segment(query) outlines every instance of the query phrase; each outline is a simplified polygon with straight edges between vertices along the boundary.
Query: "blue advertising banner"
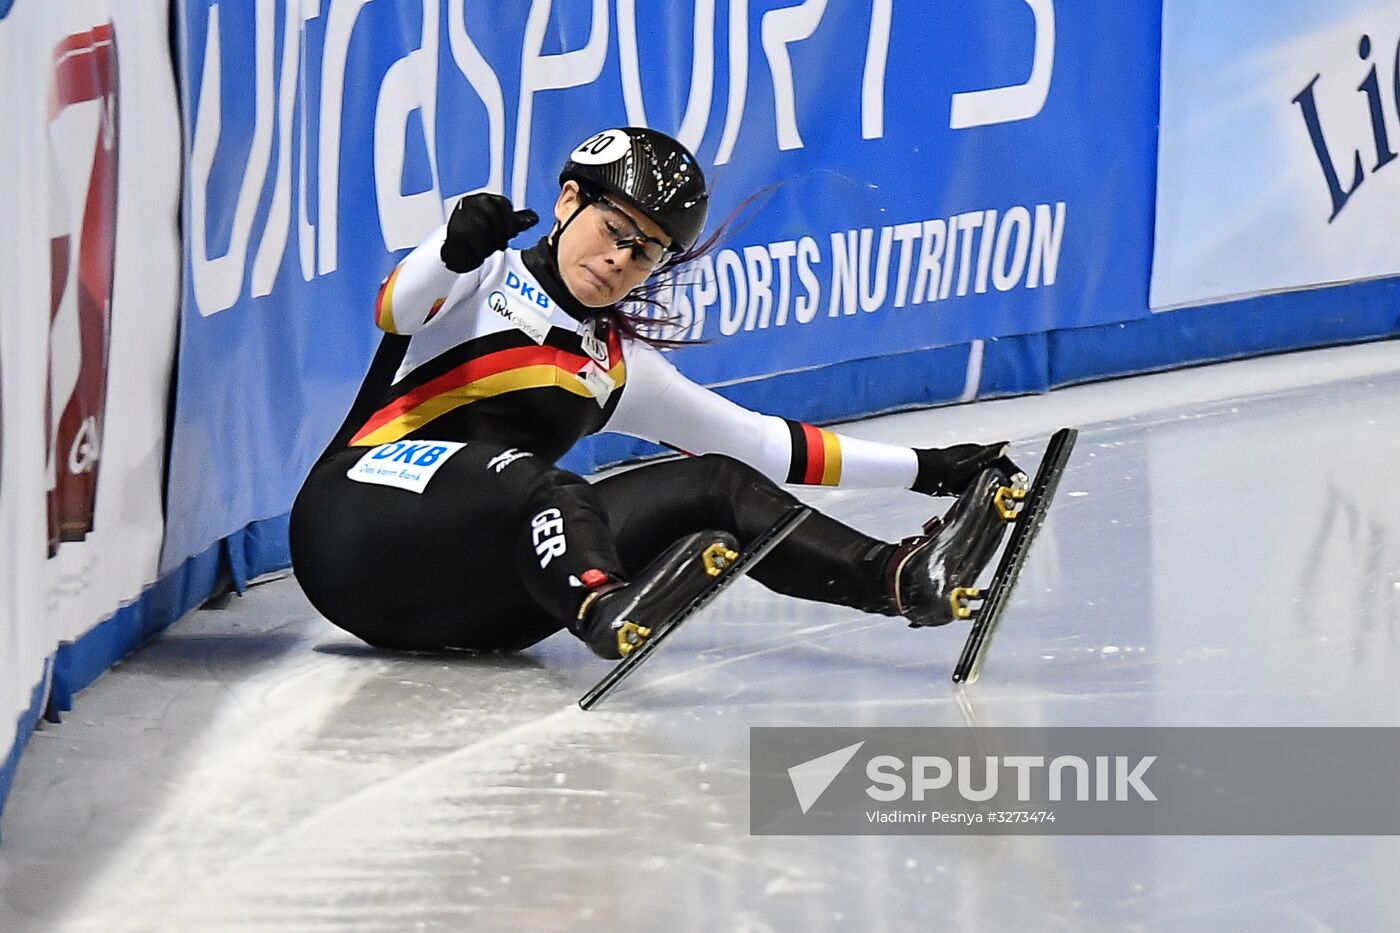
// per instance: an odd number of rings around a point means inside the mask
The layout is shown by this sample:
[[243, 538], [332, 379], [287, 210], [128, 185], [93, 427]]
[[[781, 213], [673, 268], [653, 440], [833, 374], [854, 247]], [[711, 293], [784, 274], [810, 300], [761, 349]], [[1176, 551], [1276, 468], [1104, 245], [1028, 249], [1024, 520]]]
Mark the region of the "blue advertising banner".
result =
[[[1155, 165], [1159, 14], [1156, 5], [1040, 0], [974, 0], [961, 4], [748, 0], [638, 4], [633, 0], [534, 0], [528, 3], [255, 0], [240, 4], [187, 0], [178, 5], [186, 144], [186, 289], [164, 565], [170, 567], [250, 522], [286, 512], [304, 474], [342, 418], [376, 343], [371, 306], [380, 280], [464, 192], [489, 187], [549, 217], [563, 157], [581, 140], [609, 125], [648, 125], [675, 134], [694, 150], [714, 185], [713, 225], [762, 191], [727, 241], [672, 282], [669, 299], [691, 336], [708, 342], [676, 353], [677, 364], [702, 383], [734, 383], [918, 350], [1145, 317]], [[856, 398], [836, 414], [866, 412]]]

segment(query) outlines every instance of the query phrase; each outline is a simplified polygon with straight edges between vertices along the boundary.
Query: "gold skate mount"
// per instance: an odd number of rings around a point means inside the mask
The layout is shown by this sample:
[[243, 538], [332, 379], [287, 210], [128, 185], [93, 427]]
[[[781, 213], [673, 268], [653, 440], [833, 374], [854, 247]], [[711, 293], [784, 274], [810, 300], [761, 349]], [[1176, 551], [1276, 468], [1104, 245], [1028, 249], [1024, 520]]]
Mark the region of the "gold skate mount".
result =
[[[717, 542], [707, 547], [701, 557], [708, 577], [718, 577], [738, 560], [740, 553]], [[617, 629], [617, 642], [620, 655], [624, 658], [641, 645], [654, 633], [651, 628], [629, 621], [624, 621]]]
[[981, 589], [974, 587], [956, 587], [949, 593], [949, 602], [954, 618], [964, 620], [972, 618], [980, 607], [967, 605], [971, 601], [975, 601], [980, 603], [983, 597], [983, 593]]
[[704, 551], [702, 556], [707, 574], [711, 577], [718, 577], [740, 557], [739, 553], [717, 542], [712, 544]]
[[617, 629], [617, 642], [620, 655], [625, 657], [642, 644], [652, 635], [652, 629], [630, 621], [624, 621]]
[[1003, 486], [998, 489], [994, 498], [994, 505], [1001, 518], [1007, 523], [1015, 521], [1019, 513], [1021, 505], [1029, 493], [1024, 474], [1018, 474], [1010, 486]]

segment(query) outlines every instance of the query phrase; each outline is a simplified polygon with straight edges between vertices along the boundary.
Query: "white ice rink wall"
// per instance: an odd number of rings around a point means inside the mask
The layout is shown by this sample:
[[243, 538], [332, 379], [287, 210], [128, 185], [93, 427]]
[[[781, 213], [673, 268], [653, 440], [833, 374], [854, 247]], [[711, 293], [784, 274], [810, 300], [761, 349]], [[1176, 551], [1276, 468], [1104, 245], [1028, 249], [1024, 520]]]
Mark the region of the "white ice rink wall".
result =
[[179, 307], [179, 126], [164, 10], [139, 0], [79, 0], [63, 3], [0, 3], [0, 228], [0, 619], [0, 744], [9, 762], [0, 772], [1, 802], [20, 748], [41, 712], [68, 708], [69, 696], [171, 618], [167, 608], [141, 594], [155, 581], [163, 533], [162, 486], [167, 452], [166, 419]]
[[[108, 666], [220, 586], [286, 564], [285, 518], [298, 485], [345, 410], [376, 343], [370, 308], [379, 280], [462, 192], [490, 187], [547, 215], [559, 163], [576, 142], [603, 127], [646, 123], [680, 136], [712, 176], [717, 220], [763, 188], [751, 219], [667, 294], [701, 345], [676, 353], [679, 366], [749, 406], [818, 423], [894, 409], [1019, 393], [1188, 363], [1395, 335], [1400, 314], [1400, 228], [1385, 219], [1400, 180], [1396, 69], [1400, 0], [1258, 3], [977, 0], [966, 4], [768, 0], [641, 4], [628, 0], [287, 0], [139, 2], [0, 0], [0, 184], [7, 222], [0, 232], [0, 749], [14, 749], [0, 774], [0, 802], [26, 734]], [[582, 470], [643, 452], [632, 442], [604, 437], [581, 445], [566, 462]]]

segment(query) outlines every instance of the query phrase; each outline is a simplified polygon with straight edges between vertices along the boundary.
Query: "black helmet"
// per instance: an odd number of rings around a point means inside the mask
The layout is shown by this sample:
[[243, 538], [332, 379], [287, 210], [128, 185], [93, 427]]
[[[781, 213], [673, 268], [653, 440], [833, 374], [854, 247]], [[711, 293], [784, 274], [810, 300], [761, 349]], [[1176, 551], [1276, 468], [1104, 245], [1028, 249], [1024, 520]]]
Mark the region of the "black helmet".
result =
[[648, 128], [628, 127], [602, 131], [589, 138], [572, 151], [560, 174], [560, 184], [572, 180], [621, 196], [661, 227], [672, 239], [672, 249], [678, 253], [694, 245], [704, 227], [708, 212], [709, 199], [703, 174], [694, 156], [679, 142], [666, 134]]

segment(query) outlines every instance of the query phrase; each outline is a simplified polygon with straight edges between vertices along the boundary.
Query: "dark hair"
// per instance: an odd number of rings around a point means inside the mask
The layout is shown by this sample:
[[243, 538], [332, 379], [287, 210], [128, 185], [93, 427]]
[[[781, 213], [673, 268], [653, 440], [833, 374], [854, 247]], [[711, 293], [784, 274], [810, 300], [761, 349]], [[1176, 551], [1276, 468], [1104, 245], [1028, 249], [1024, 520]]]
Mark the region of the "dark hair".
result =
[[662, 336], [666, 330], [677, 331], [682, 326], [672, 311], [658, 296], [664, 290], [678, 284], [677, 277], [688, 264], [715, 251], [720, 245], [743, 230], [754, 218], [781, 183], [773, 183], [762, 188], [739, 203], [709, 235], [688, 249], [668, 255], [644, 282], [610, 307], [598, 310], [597, 314], [623, 335], [656, 347], [677, 347], [709, 342], [702, 339], [679, 339]]

